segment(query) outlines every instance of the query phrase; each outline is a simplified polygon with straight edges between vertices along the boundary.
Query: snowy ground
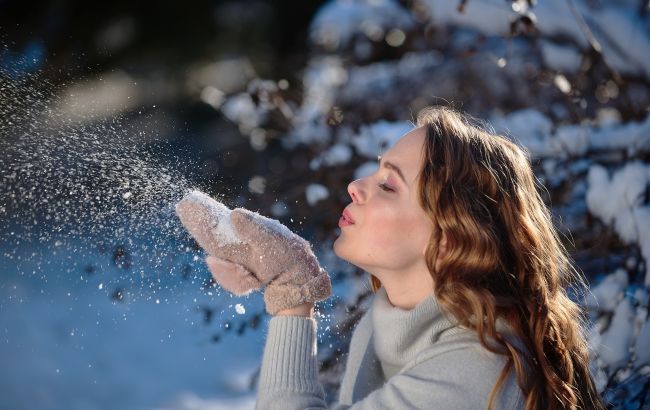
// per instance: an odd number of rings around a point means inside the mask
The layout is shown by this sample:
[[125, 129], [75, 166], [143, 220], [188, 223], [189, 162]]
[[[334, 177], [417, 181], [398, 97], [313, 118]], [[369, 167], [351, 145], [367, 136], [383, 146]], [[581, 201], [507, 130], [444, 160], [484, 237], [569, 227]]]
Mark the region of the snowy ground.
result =
[[[38, 247], [28, 242], [8, 249], [13, 244], [5, 242], [2, 251], [0, 295], [0, 321], [3, 347], [0, 351], [0, 409], [74, 409], [248, 409], [254, 406], [254, 393], [250, 385], [261, 359], [265, 322], [239, 336], [236, 329], [227, 330], [223, 324], [236, 316], [239, 320], [260, 308], [259, 301], [254, 298], [231, 299], [228, 295], [206, 291], [195, 281], [178, 281], [179, 275], [164, 276], [173, 266], [151, 268], [143, 257], [133, 256], [133, 265], [127, 274], [111, 261], [110, 253], [103, 255], [81, 243], [66, 242], [55, 248], [51, 243]], [[138, 285], [125, 286], [121, 301], [110, 297], [132, 275], [139, 276]], [[204, 314], [197, 306], [215, 306], [214, 320], [205, 324]], [[135, 271], [140, 269], [153, 274], [142, 279]], [[97, 270], [89, 275], [84, 268], [92, 264]], [[247, 312], [238, 313], [235, 307], [239, 302]], [[216, 333], [220, 340], [215, 343], [212, 339]], [[141, 244], [135, 243], [130, 247], [137, 249]], [[194, 263], [200, 269], [201, 260]]]

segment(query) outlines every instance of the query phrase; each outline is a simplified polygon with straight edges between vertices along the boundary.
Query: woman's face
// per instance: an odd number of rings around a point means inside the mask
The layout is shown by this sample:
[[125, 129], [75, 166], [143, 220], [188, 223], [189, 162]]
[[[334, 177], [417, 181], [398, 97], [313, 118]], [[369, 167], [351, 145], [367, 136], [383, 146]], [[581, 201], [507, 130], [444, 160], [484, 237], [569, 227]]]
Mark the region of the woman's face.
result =
[[426, 268], [424, 253], [432, 232], [432, 223], [419, 204], [418, 199], [417, 177], [420, 170], [425, 137], [424, 128], [416, 128], [399, 139], [396, 144], [382, 155], [379, 168], [373, 175], [350, 182], [348, 189], [352, 202], [345, 209], [339, 221], [341, 232], [334, 244], [334, 251], [341, 258], [381, 278], [386, 271], [406, 271]]

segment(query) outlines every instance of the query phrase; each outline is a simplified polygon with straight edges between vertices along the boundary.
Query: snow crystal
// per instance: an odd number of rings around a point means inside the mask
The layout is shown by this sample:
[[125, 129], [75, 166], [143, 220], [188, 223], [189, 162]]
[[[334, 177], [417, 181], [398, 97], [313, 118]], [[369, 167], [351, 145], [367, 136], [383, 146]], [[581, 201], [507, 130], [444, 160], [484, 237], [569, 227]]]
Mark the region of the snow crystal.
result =
[[329, 197], [329, 190], [324, 186], [320, 184], [311, 184], [307, 186], [305, 193], [307, 201], [311, 206], [315, 205], [318, 202]]
[[240, 315], [246, 314], [245, 313], [246, 311], [244, 306], [242, 304], [238, 303], [235, 306], [236, 313]]

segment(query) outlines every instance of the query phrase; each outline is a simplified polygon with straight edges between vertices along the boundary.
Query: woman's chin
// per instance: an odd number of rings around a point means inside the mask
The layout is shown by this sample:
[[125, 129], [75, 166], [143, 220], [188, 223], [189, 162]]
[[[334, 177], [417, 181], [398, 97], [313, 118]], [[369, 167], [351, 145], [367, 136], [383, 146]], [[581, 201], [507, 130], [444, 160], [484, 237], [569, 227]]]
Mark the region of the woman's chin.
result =
[[333, 242], [333, 250], [336, 255], [340, 258], [345, 259], [341, 252], [340, 236]]
[[350, 263], [354, 263], [350, 259], [350, 255], [347, 253], [341, 237], [339, 237], [334, 241], [333, 246], [333, 250], [337, 257], [338, 257]]

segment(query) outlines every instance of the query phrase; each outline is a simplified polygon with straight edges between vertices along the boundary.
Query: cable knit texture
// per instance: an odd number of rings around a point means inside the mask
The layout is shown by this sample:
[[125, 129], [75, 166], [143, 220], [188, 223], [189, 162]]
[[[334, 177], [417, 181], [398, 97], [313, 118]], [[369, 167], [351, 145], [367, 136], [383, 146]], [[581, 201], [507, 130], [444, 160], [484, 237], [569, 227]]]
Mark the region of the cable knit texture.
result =
[[[505, 363], [505, 357], [490, 352], [481, 346], [475, 332], [461, 327], [441, 312], [432, 294], [411, 310], [402, 310], [391, 305], [385, 291], [381, 289], [375, 294], [372, 305], [356, 327], [352, 338], [338, 403], [329, 407], [324, 398], [324, 391], [318, 380], [316, 348], [316, 320], [302, 317], [278, 316], [271, 319], [264, 353], [256, 409], [369, 409], [486, 409], [490, 392]], [[524, 407], [523, 398], [512, 371], [497, 396], [495, 409], [520, 409]], [[510, 340], [522, 347], [507, 331], [507, 327], [498, 321], [497, 328]]]

